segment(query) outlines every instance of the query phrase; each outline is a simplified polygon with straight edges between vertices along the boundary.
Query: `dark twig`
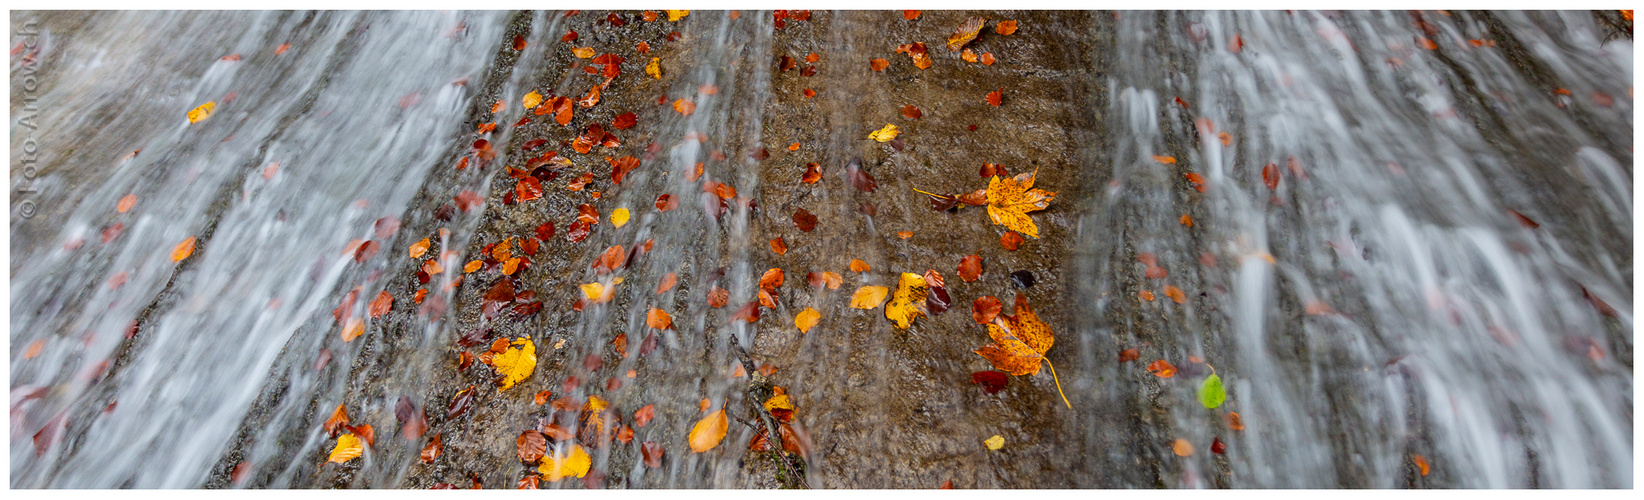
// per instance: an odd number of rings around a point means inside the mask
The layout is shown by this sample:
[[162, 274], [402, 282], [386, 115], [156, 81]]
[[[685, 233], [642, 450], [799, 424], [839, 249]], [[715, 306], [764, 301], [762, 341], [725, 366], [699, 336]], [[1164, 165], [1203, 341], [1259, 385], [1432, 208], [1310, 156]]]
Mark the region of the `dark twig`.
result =
[[[782, 441], [772, 418], [760, 404], [751, 389], [746, 390], [748, 396], [747, 400], [763, 424], [767, 433], [768, 442], [777, 449], [782, 465], [790, 477], [794, 477], [801, 489], [810, 489], [803, 476], [798, 474], [793, 466], [789, 461], [788, 453], [781, 446]], [[756, 372], [752, 360], [738, 341], [732, 343], [745, 370], [751, 376]]]

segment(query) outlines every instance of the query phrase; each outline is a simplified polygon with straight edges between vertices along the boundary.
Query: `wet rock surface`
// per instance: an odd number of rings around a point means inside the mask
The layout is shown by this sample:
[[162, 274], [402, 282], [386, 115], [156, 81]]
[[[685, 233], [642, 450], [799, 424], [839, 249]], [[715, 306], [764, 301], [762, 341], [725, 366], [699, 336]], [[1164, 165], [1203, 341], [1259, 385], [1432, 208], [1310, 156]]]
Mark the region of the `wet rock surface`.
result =
[[[466, 81], [460, 129], [433, 140], [448, 145], [379, 243], [384, 263], [348, 267], [262, 374], [253, 400], [203, 487], [363, 488], [514, 487], [539, 469], [517, 457], [516, 439], [524, 430], [563, 426], [592, 457], [591, 473], [539, 486], [558, 488], [934, 488], [949, 480], [956, 488], [1345, 487], [1450, 487], [1479, 485], [1442, 468], [1430, 475], [1409, 457], [1438, 462], [1451, 445], [1433, 431], [1416, 369], [1398, 362], [1413, 349], [1389, 330], [1378, 289], [1349, 280], [1373, 269], [1342, 250], [1345, 233], [1325, 242], [1323, 215], [1337, 199], [1304, 175], [1325, 153], [1289, 165], [1262, 145], [1239, 151], [1222, 174], [1197, 117], [1245, 89], [1200, 89], [1221, 67], [1202, 21], [1177, 13], [929, 11], [910, 21], [892, 12], [737, 13], [697, 11], [676, 21], [630, 12], [510, 13], [485, 70]], [[1630, 165], [1630, 135], [1602, 130], [1614, 109], [1569, 102], [1572, 127], [1553, 132], [1494, 126], [1547, 108], [1508, 108], [1468, 81], [1477, 64], [1459, 54], [1442, 73], [1465, 99], [1454, 107], [1480, 135], [1475, 152], [1501, 159], [1522, 178], [1497, 182], [1490, 193], [1549, 225], [1548, 236], [1509, 235], [1513, 243], [1572, 242], [1567, 276], [1626, 310], [1622, 318], [1570, 312], [1569, 326], [1598, 326], [1567, 352], [1581, 364], [1601, 345], [1607, 354], [1581, 366], [1609, 387], [1631, 387], [1630, 234], [1595, 231], [1612, 212], [1582, 184], [1530, 192], [1570, 157], [1531, 145], [1589, 146]], [[1010, 314], [1020, 294], [1058, 336], [1047, 356], [1072, 407], [1065, 406], [1050, 371], [1008, 378], [1004, 390], [989, 395], [971, 376], [994, 367], [973, 351], [988, 342], [987, 330], [969, 315], [971, 300], [997, 296]], [[924, 193], [962, 193], [987, 188], [984, 163], [1035, 176], [1035, 186], [1057, 192], [1048, 209], [1031, 213], [1040, 233], [1009, 251], [983, 206], [937, 211]], [[849, 308], [850, 293], [867, 284], [895, 288], [900, 273], [943, 275], [950, 307], [899, 330], [880, 309]], [[606, 80], [603, 67], [571, 51], [578, 46], [621, 57], [620, 73], [566, 125], [520, 108], [524, 93], [581, 100]], [[1488, 14], [1466, 14], [1467, 25], [1495, 35], [1523, 80], [1550, 97], [1567, 85], [1510, 41], [1510, 29]], [[336, 441], [319, 429], [338, 403], [377, 435], [364, 460], [326, 462]], [[530, 339], [537, 366], [525, 381], [501, 390], [487, 352], [497, 339]], [[356, 289], [358, 310], [383, 290], [395, 305], [350, 342], [338, 338], [345, 316], [325, 314]], [[111, 376], [99, 399], [81, 401], [64, 434], [76, 450], [122, 379]], [[731, 417], [725, 441], [701, 454], [687, 447], [693, 423], [720, 408]], [[998, 58], [994, 64], [965, 62], [943, 42], [972, 15], [989, 21], [969, 50]], [[1503, 424], [1532, 464], [1541, 442], [1527, 419], [1543, 411], [1522, 400]], [[1226, 406], [1204, 409], [1193, 392], [1210, 372], [1233, 381]], [[1238, 136], [1262, 126], [1252, 98], [1217, 118]], [[176, 305], [187, 279], [170, 281], [136, 323], [140, 327]], [[780, 386], [798, 407], [783, 433], [762, 405]], [[1266, 443], [1248, 441], [1230, 412], [1252, 413], [1251, 429], [1302, 428]], [[576, 140], [597, 123], [619, 142], [576, 153]], [[1199, 172], [1271, 209], [1200, 189]], [[760, 278], [769, 269], [782, 269], [786, 283], [765, 291], [775, 308], [760, 307]], [[148, 340], [140, 333], [123, 343], [111, 372], [117, 374]], [[898, 46], [923, 41], [934, 64], [922, 70]], [[1285, 471], [1234, 463], [1270, 458], [1314, 467]], [[983, 271], [974, 282], [958, 277], [960, 259], [979, 255]], [[1264, 188], [1261, 165], [1276, 160], [1285, 190]], [[1306, 404], [1277, 411], [1265, 394], [1303, 394]], [[810, 286], [805, 276], [826, 271], [843, 276], [838, 289]], [[666, 450], [659, 468], [647, 466], [640, 447], [650, 441]], [[808, 307], [820, 312], [820, 324], [802, 333], [793, 318]], [[652, 308], [670, 313], [674, 327], [658, 330], [645, 324]], [[1265, 224], [1259, 245], [1241, 218], [1252, 213]], [[615, 289], [606, 303], [583, 292], [588, 282]], [[867, 138], [889, 123], [902, 130], [894, 142]], [[430, 462], [418, 456], [436, 435], [444, 451]], [[1253, 279], [1263, 254], [1281, 270]], [[1173, 362], [1174, 378], [1153, 374], [1154, 360]], [[442, 272], [429, 274], [427, 260], [450, 251]], [[424, 258], [405, 257], [425, 237], [433, 241]], [[874, 180], [870, 190], [848, 168], [854, 161]], [[629, 157], [638, 164], [617, 181], [612, 170]], [[994, 30], [1006, 18], [1021, 26], [1008, 37]], [[637, 115], [636, 127], [612, 127], [625, 112]], [[1270, 451], [1296, 439], [1318, 448]], [[801, 210], [814, 216], [814, 230], [794, 223]], [[1498, 212], [1488, 223], [1511, 229], [1515, 221]], [[594, 267], [613, 248], [616, 270]], [[648, 406], [656, 416], [641, 426], [634, 412]], [[736, 317], [746, 305], [760, 315], [753, 323]], [[549, 150], [570, 162], [533, 162]], [[572, 229], [590, 208], [598, 222]], [[611, 217], [620, 208], [632, 215], [620, 228]], [[992, 451], [983, 441], [997, 434], [1006, 444]], [[1297, 425], [1292, 410], [1319, 421]], [[551, 450], [573, 441], [550, 436]], [[821, 179], [804, 182], [813, 162]], [[645, 74], [656, 57], [660, 79]]]

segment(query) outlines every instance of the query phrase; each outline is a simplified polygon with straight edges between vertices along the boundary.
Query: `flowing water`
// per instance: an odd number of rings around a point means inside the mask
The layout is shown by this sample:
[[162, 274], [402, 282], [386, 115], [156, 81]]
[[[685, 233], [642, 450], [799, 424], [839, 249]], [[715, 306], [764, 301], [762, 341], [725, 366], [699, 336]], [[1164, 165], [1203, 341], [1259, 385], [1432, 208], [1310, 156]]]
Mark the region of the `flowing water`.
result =
[[[509, 486], [528, 471], [514, 459], [514, 436], [545, 421], [576, 427], [575, 416], [530, 401], [539, 389], [580, 402], [595, 394], [628, 413], [654, 403], [657, 419], [636, 429], [633, 445], [594, 448], [594, 480], [543, 486], [712, 487], [932, 487], [951, 477], [961, 487], [1632, 487], [1632, 40], [1592, 12], [1169, 12], [984, 14], [1021, 20], [1021, 34], [981, 38], [1009, 74], [936, 80], [965, 65], [939, 45], [963, 14], [928, 12], [915, 25], [890, 12], [821, 12], [777, 30], [770, 12], [695, 12], [681, 21], [598, 25], [605, 13], [403, 12], [13, 12], [11, 318], [11, 484], [13, 488], [422, 487], [483, 477], [486, 487]], [[609, 156], [644, 156], [641, 166], [596, 200], [555, 187], [540, 200], [514, 203], [504, 166], [524, 163], [519, 143], [560, 132], [543, 122], [520, 127], [519, 96], [534, 90], [577, 97], [591, 85], [559, 37], [573, 28], [592, 46], [631, 46], [624, 33], [650, 35], [667, 78], [653, 85], [632, 53], [593, 116], [640, 111], [640, 123]], [[1008, 269], [1032, 270], [1041, 282], [1025, 292], [1058, 333], [1052, 359], [1073, 408], [1064, 408], [1049, 376], [1013, 377], [1009, 391], [990, 397], [968, 383], [985, 337], [962, 309], [975, 296], [1012, 294]], [[1003, 253], [979, 208], [946, 218], [909, 189], [972, 174], [975, 164], [930, 166], [945, 153], [979, 164], [1001, 154], [1014, 173], [1040, 168], [1040, 187], [1061, 187], [1032, 250]], [[853, 289], [931, 267], [947, 274], [985, 230], [989, 279], [971, 286], [950, 275], [955, 310], [901, 331], [845, 305]], [[770, 378], [792, 393], [804, 470], [745, 451], [764, 425], [746, 415], [768, 395], [764, 374], [732, 375], [745, 359], [779, 368]], [[459, 335], [531, 337], [542, 361], [532, 379], [504, 393], [487, 388], [489, 367], [455, 371]], [[560, 226], [528, 269], [512, 279], [487, 269], [454, 280], [482, 248], [551, 221]], [[320, 427], [338, 403], [379, 430], [372, 451], [349, 465], [323, 464], [335, 441]], [[1010, 116], [993, 143], [964, 140], [960, 107], [986, 113], [980, 94], [1006, 85]], [[860, 65], [916, 39], [928, 43], [940, 66], [913, 80]], [[734, 417], [722, 449], [694, 455], [683, 445], [704, 400]], [[928, 113], [895, 150], [863, 140], [908, 98]], [[784, 267], [788, 283], [757, 326], [728, 317], [757, 296], [763, 268]], [[529, 318], [494, 314], [485, 292], [508, 279], [545, 303]], [[430, 466], [417, 458], [429, 437], [402, 437], [404, 403], [427, 415], [430, 435], [444, 435], [447, 457]], [[805, 272], [843, 269], [855, 257], [875, 265], [837, 290], [805, 287]], [[446, 271], [421, 282], [403, 251], [427, 236]], [[654, 247], [611, 276], [587, 266], [610, 245]], [[587, 240], [571, 244], [562, 235], [580, 203], [596, 204], [602, 220]], [[1212, 371], [1228, 382], [1229, 403], [1213, 411], [1199, 405], [1197, 383]], [[811, 81], [776, 67], [777, 57], [816, 51], [824, 57]], [[571, 311], [579, 283], [618, 286], [615, 301]], [[877, 193], [851, 189], [843, 167], [859, 156], [880, 180]], [[446, 417], [456, 390], [480, 383], [469, 415]], [[807, 334], [791, 328], [793, 313], [811, 306], [828, 319]], [[745, 193], [724, 205], [693, 175], [703, 161], [702, 177]], [[662, 468], [647, 468], [636, 449], [645, 440], [668, 448]], [[489, 121], [496, 158], [476, 156], [474, 127]], [[598, 151], [559, 177], [610, 172]], [[800, 233], [788, 221], [797, 207], [817, 214], [819, 230]], [[817, 189], [796, 184], [807, 160], [827, 167]], [[365, 335], [346, 343], [336, 334], [350, 316], [365, 319]], [[391, 314], [366, 314], [367, 302], [384, 290], [396, 299]], [[482, 208], [451, 210], [451, 199], [469, 190], [486, 200]], [[210, 119], [190, 125], [183, 113], [210, 100], [218, 105]], [[605, 218], [615, 207], [632, 207], [634, 220], [618, 230]], [[1171, 380], [1142, 367], [1161, 358], [1182, 368]], [[673, 329], [647, 328], [651, 308], [670, 311]], [[684, 97], [697, 103], [689, 116], [656, 104]], [[173, 247], [193, 236], [194, 254], [174, 265]], [[730, 292], [724, 310], [705, 304], [714, 286]], [[766, 247], [779, 235], [793, 248], [779, 260]], [[995, 453], [979, 445], [995, 432], [1011, 444]], [[659, 193], [680, 201], [677, 210], [651, 210]], [[802, 102], [796, 84], [823, 90], [823, 98]], [[665, 273], [680, 277], [673, 292], [654, 291]], [[1177, 438], [1199, 448], [1187, 457], [1171, 452]], [[786, 161], [790, 141], [814, 157]], [[1146, 276], [1145, 253], [1169, 276]], [[1141, 360], [1119, 362], [1123, 348], [1141, 348]], [[1167, 300], [1165, 285], [1187, 291], [1183, 301]], [[746, 153], [768, 147], [770, 163]]]

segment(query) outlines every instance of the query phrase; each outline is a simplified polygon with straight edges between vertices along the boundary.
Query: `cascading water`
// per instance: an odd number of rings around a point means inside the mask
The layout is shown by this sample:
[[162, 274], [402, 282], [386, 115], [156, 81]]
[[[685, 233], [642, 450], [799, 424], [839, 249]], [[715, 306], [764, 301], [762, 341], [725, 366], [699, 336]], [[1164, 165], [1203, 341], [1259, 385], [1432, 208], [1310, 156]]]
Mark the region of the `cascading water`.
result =
[[[527, 428], [590, 425], [559, 403], [603, 398], [633, 432], [632, 443], [590, 447], [593, 475], [543, 487], [933, 487], [950, 478], [961, 487], [1632, 487], [1631, 38], [1614, 38], [1594, 13], [1032, 12], [985, 14], [1022, 23], [1013, 36], [987, 29], [973, 47], [1000, 64], [967, 63], [940, 45], [966, 13], [815, 12], [802, 21], [784, 12], [695, 12], [676, 20], [554, 12], [13, 12], [12, 74], [11, 484], [13, 488], [419, 487], [472, 481], [507, 487], [538, 469], [516, 463], [514, 437]], [[1049, 374], [1013, 378], [1005, 393], [983, 394], [968, 377], [991, 366], [970, 352], [987, 340], [963, 306], [979, 296], [1023, 293], [1057, 331], [1052, 359], [1073, 408], [1064, 408]], [[913, 190], [973, 191], [979, 163], [998, 162], [1061, 194], [1037, 219], [1043, 233], [1015, 253], [1001, 250], [983, 208], [934, 213]], [[932, 268], [949, 274], [961, 256], [981, 253], [988, 271], [976, 284], [948, 276], [955, 309], [895, 330], [879, 312], [847, 307], [852, 290]], [[482, 352], [494, 337], [533, 339], [541, 363], [517, 389], [489, 389], [490, 367], [457, 368], [458, 351]], [[603, 99], [563, 128], [519, 105], [527, 92], [580, 98], [601, 81], [599, 62], [567, 53], [582, 45], [625, 56]], [[369, 453], [347, 465], [325, 463], [336, 441], [321, 426], [337, 405], [378, 430]], [[462, 268], [549, 221], [559, 227], [517, 276]], [[515, 181], [541, 146], [576, 163], [542, 183], [542, 199], [515, 200]], [[568, 139], [620, 112], [638, 112], [639, 127], [615, 131], [622, 145], [577, 156]], [[699, 454], [684, 444], [705, 404], [733, 416], [723, 445]], [[782, 438], [757, 413], [769, 383], [784, 386], [799, 408]], [[768, 268], [784, 269], [786, 280], [756, 323], [736, 318]], [[1196, 400], [1197, 383], [1212, 371], [1228, 382], [1229, 402], [1211, 411]], [[764, 434], [800, 449], [803, 466], [750, 450]], [[600, 215], [585, 241], [566, 241], [567, 226], [585, 203]], [[917, 40], [928, 44], [937, 67], [917, 70], [894, 48]], [[623, 270], [598, 270], [589, 263], [617, 244], [630, 253]], [[612, 302], [571, 305], [589, 282], [616, 289]], [[855, 160], [879, 179], [877, 191], [854, 185], [844, 167]], [[496, 306], [487, 290], [506, 281], [521, 289], [515, 305]], [[894, 146], [864, 138], [889, 121], [906, 129]], [[816, 308], [824, 321], [808, 333], [793, 329], [795, 312]], [[807, 272], [844, 273], [844, 288], [811, 287]], [[645, 441], [667, 449], [660, 468], [647, 465], [636, 449]], [[1158, 358], [1181, 367], [1174, 379], [1156, 378], [1143, 367]], [[445, 457], [429, 462], [418, 455], [434, 436], [444, 437]], [[624, 180], [605, 180], [621, 156], [640, 161]], [[182, 113], [210, 100], [215, 115], [191, 126]], [[493, 309], [526, 306], [534, 294], [543, 309], [523, 319]], [[671, 329], [648, 328], [652, 308], [672, 313]], [[815, 231], [794, 229], [799, 208], [821, 220]], [[472, 410], [456, 411], [455, 393], [474, 384]], [[193, 236], [194, 254], [173, 264], [173, 247]], [[429, 255], [406, 261], [407, 246], [428, 237]], [[368, 311], [380, 292], [394, 298], [390, 314]], [[585, 191], [565, 187], [585, 171], [600, 178]], [[799, 183], [809, 161], [827, 173], [816, 183]], [[406, 430], [409, 414], [427, 415], [427, 433]], [[657, 416], [644, 426], [628, 417], [649, 404]], [[897, 116], [903, 103], [924, 109], [920, 121]], [[980, 443], [996, 433], [1009, 444], [992, 452]], [[850, 259], [871, 262], [871, 271], [845, 273]], [[710, 292], [724, 288], [729, 305], [710, 307]], [[619, 207], [634, 214], [623, 227], [608, 218]], [[998, 108], [981, 98], [996, 87], [1006, 96]], [[354, 318], [364, 335], [341, 338]], [[1037, 285], [1008, 277], [1031, 269]], [[20, 199], [40, 209], [18, 217]]]

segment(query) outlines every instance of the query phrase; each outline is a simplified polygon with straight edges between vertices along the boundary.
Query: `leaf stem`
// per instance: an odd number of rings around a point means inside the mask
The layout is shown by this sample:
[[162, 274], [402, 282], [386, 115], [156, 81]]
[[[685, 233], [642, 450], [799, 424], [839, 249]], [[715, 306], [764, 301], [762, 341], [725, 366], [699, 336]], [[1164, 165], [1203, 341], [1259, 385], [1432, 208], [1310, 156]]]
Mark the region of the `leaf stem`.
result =
[[1067, 407], [1071, 409], [1071, 404], [1067, 399], [1062, 391], [1060, 384], [1053, 365], [1048, 358], [1044, 358], [1045, 362], [1049, 365], [1059, 394], [1062, 398]]
[[912, 188], [913, 191], [931, 196], [936, 196], [940, 197], [945, 195], [940, 195], [923, 191], [916, 188]]

